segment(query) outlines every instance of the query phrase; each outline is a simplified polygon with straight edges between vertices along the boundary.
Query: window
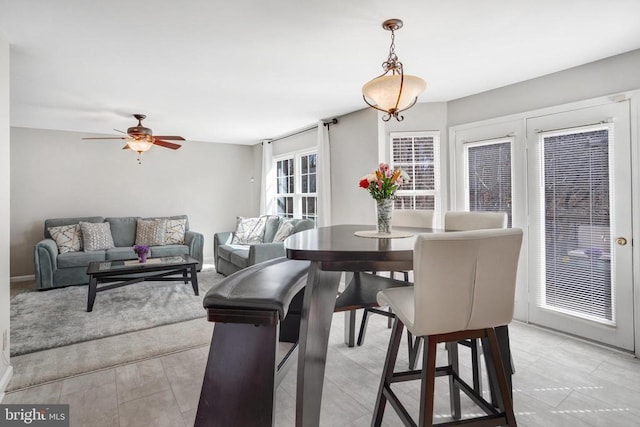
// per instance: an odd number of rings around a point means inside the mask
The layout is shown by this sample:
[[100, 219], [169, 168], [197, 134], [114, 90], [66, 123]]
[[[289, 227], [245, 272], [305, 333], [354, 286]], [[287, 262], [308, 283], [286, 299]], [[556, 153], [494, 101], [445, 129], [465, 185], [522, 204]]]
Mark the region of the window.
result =
[[289, 218], [317, 219], [317, 152], [307, 152], [305, 153], [288, 155], [274, 160], [276, 172], [277, 186], [276, 203], [277, 215]]
[[401, 168], [407, 172], [411, 179], [409, 183], [403, 185], [397, 192], [393, 208], [400, 209], [426, 209], [435, 210], [439, 208], [440, 185], [439, 172], [439, 132], [413, 132], [411, 133], [394, 133], [390, 134], [392, 167]]
[[469, 143], [464, 145], [466, 176], [466, 208], [471, 211], [498, 212], [504, 212], [508, 214], [508, 226], [511, 227], [512, 223], [511, 165], [511, 138], [506, 139], [492, 140]]

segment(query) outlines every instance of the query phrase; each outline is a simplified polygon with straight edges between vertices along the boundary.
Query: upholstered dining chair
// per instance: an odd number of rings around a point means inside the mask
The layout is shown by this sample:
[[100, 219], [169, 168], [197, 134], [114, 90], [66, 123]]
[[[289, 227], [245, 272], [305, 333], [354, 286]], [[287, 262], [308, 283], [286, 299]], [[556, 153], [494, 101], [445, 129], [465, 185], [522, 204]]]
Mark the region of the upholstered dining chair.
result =
[[[391, 223], [393, 227], [433, 228], [434, 218], [434, 210], [413, 209], [394, 210]], [[391, 310], [385, 311], [377, 307], [367, 307], [364, 310], [356, 345], [361, 346], [364, 341], [369, 315], [374, 314], [379, 314], [388, 317], [389, 320], [388, 327], [391, 327], [394, 316]], [[409, 354], [411, 355], [415, 353], [413, 349], [415, 342], [409, 334], [408, 336]], [[398, 272], [403, 274], [405, 283], [409, 281], [409, 271]], [[390, 276], [393, 280], [396, 272], [390, 272]]]
[[[444, 229], [450, 231], [458, 231], [488, 229], [506, 228], [508, 223], [508, 217], [506, 213], [502, 212], [459, 211], [446, 211], [444, 217]], [[480, 346], [479, 340], [471, 339], [469, 340], [462, 340], [458, 343], [471, 349], [473, 387], [478, 393], [482, 393], [481, 371]], [[415, 368], [416, 360], [422, 343], [422, 339], [416, 338], [410, 348], [410, 353], [409, 364], [411, 369]]]
[[[465, 231], [457, 233], [422, 234], [417, 237], [414, 252], [414, 287], [388, 288], [377, 294], [378, 304], [390, 306], [396, 315], [376, 401], [372, 426], [381, 425], [387, 400], [406, 425], [416, 425], [392, 388], [394, 383], [420, 379], [421, 383], [419, 419], [417, 425], [421, 426], [432, 425], [434, 409], [434, 381], [436, 376], [448, 375], [452, 418], [458, 423], [466, 425], [516, 425], [510, 393], [494, 328], [512, 322], [518, 261], [522, 239], [522, 229], [513, 228]], [[482, 339], [487, 344], [485, 350], [490, 381], [496, 390], [497, 404], [493, 406], [460, 378], [449, 351], [449, 365], [436, 368], [436, 347], [441, 341], [454, 348], [461, 339]], [[421, 371], [393, 372], [404, 326], [415, 336], [423, 337], [425, 343]], [[487, 415], [461, 420], [460, 396], [456, 388], [466, 393]]]

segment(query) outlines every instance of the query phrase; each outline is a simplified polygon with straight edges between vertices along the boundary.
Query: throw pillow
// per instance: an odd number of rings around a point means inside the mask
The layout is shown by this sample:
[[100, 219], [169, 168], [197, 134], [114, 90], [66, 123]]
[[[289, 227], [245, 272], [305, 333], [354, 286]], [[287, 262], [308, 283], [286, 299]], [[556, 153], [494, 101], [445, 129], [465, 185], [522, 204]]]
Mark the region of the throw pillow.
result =
[[262, 243], [266, 224], [267, 216], [263, 216], [256, 218], [251, 218], [237, 217], [237, 225], [233, 239], [231, 243], [234, 244], [240, 244], [249, 245]]
[[186, 219], [166, 219], [166, 240], [165, 244], [169, 245], [172, 244], [185, 244]]
[[72, 224], [72, 225], [49, 227], [48, 230], [51, 236], [55, 241], [58, 247], [59, 253], [62, 254], [69, 252], [74, 252], [82, 250], [82, 236], [80, 226], [79, 224]]
[[281, 222], [276, 233], [274, 237], [273, 242], [283, 242], [287, 237], [291, 235], [294, 229], [294, 225], [292, 220], [286, 220]]
[[136, 245], [153, 246], [161, 246], [166, 244], [167, 223], [167, 219], [155, 219], [151, 220], [137, 219], [136, 239], [135, 242]]
[[84, 250], [87, 251], [92, 251], [108, 249], [115, 247], [111, 233], [110, 225], [108, 222], [96, 223], [80, 222], [80, 226], [82, 234]]

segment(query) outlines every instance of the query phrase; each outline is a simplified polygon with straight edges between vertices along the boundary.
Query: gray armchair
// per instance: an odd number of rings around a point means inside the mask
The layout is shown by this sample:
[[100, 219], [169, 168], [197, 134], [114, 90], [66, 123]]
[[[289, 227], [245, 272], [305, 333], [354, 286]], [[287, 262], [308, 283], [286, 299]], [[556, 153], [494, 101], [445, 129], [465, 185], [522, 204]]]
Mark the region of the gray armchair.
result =
[[[263, 243], [251, 245], [237, 245], [231, 243], [235, 232], [222, 232], [214, 234], [214, 255], [216, 271], [226, 276], [252, 265], [276, 258], [285, 256], [285, 251], [283, 242], [272, 242], [272, 241], [281, 222], [289, 219], [272, 216], [267, 219], [263, 241]], [[304, 219], [293, 219], [294, 228], [293, 233], [309, 229], [314, 228], [315, 224], [312, 220]]]

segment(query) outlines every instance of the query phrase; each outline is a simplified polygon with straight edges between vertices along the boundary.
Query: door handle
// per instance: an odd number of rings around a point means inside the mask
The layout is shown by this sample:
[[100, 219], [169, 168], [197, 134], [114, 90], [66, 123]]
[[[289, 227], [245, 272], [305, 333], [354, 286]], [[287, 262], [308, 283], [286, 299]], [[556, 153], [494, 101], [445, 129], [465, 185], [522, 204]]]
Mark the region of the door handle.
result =
[[627, 243], [627, 239], [623, 237], [619, 237], [616, 239], [616, 243], [621, 246], [625, 246]]

